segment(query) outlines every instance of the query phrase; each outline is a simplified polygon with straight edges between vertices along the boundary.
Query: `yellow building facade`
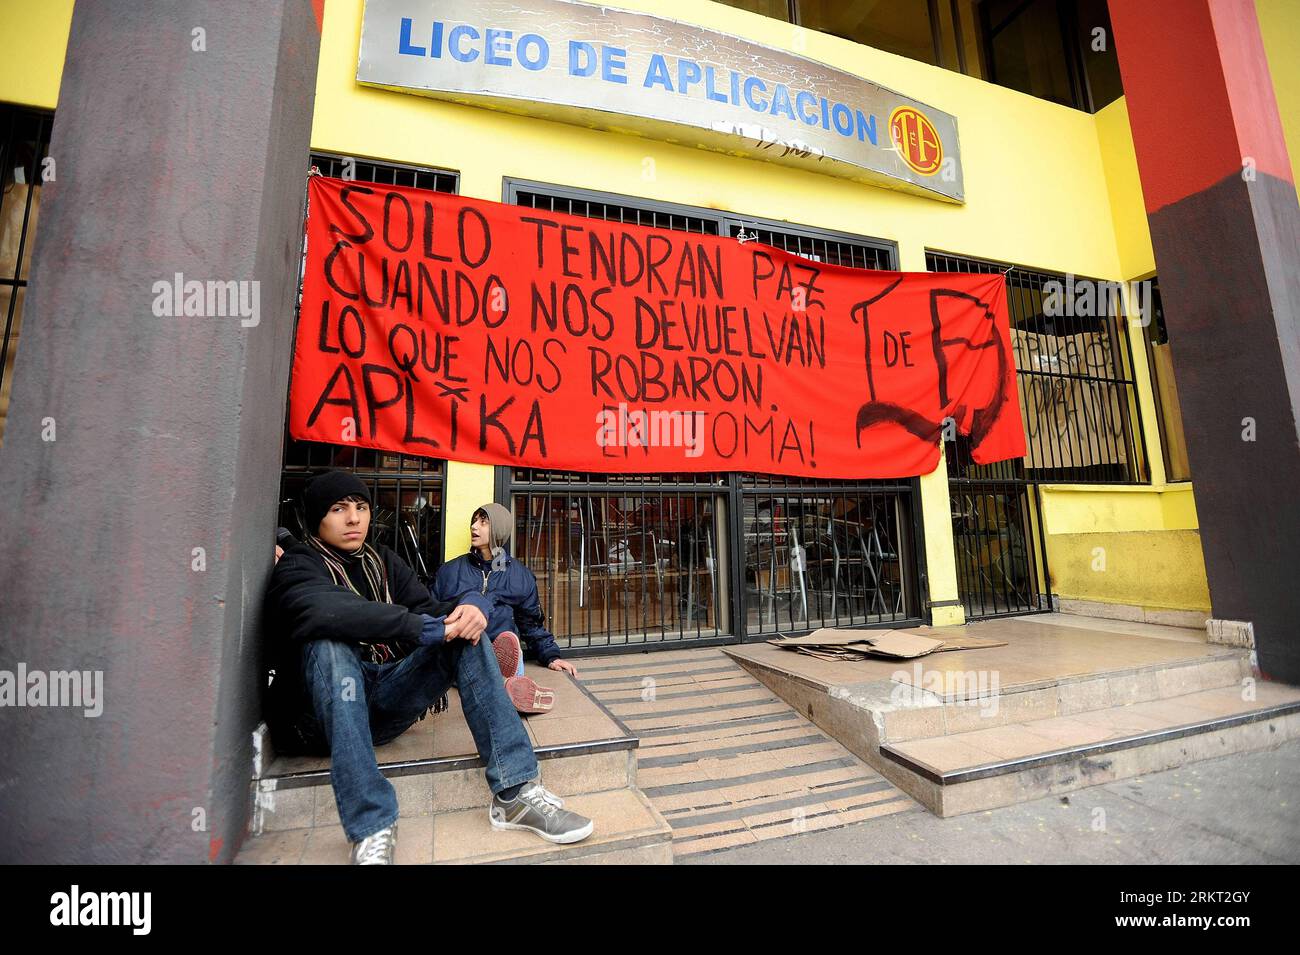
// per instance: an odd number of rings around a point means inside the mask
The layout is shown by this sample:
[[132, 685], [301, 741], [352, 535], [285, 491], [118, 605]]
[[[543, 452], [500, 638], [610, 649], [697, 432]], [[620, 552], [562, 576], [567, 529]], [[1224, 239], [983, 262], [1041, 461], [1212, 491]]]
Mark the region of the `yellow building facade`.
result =
[[[313, 153], [454, 172], [460, 194], [502, 202], [506, 183], [520, 181], [783, 223], [893, 244], [899, 270], [926, 271], [938, 254], [1123, 284], [1126, 317], [1141, 314], [1132, 284], [1156, 273], [1124, 98], [1091, 115], [979, 79], [706, 0], [624, 0], [623, 7], [690, 23], [817, 60], [905, 94], [958, 118], [966, 201], [956, 204], [693, 147], [360, 86], [356, 78], [364, 0], [330, 0], [324, 3], [312, 142]], [[1032, 481], [1029, 525], [1042, 591], [1059, 597], [1063, 608], [1153, 621], [1184, 622], [1209, 616], [1210, 603], [1197, 527], [1193, 481], [1170, 481], [1162, 448], [1159, 398], [1141, 325], [1121, 317], [1120, 369], [1131, 385], [1118, 399], [1129, 403], [1136, 480], [1086, 483]], [[945, 461], [914, 485], [924, 571], [918, 616], [937, 625], [961, 624], [971, 607], [962, 562], [987, 575], [991, 558], [979, 555], [954, 527], [972, 490], [957, 490]], [[62, 0], [40, 4], [0, 2], [0, 101], [54, 113], [73, 3]], [[1294, 165], [1300, 153], [1300, 6], [1283, 0], [1258, 0], [1257, 9]], [[500, 475], [490, 466], [447, 461], [442, 481], [443, 554], [458, 555], [468, 546], [468, 517], [478, 505], [500, 494]]]

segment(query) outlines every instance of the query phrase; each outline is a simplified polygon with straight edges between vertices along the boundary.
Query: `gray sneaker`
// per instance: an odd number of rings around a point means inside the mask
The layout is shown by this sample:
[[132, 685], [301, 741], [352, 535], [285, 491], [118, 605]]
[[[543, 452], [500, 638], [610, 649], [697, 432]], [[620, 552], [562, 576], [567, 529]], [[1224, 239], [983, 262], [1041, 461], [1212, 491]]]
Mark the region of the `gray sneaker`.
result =
[[575, 843], [589, 837], [595, 828], [592, 820], [556, 805], [559, 799], [536, 782], [530, 782], [524, 786], [513, 800], [505, 801], [498, 794], [492, 797], [489, 814], [491, 824], [494, 829], [513, 829], [530, 831], [552, 843], [563, 844]]
[[357, 865], [392, 865], [395, 846], [396, 822], [391, 826], [381, 830], [353, 844], [351, 855], [351, 863]]

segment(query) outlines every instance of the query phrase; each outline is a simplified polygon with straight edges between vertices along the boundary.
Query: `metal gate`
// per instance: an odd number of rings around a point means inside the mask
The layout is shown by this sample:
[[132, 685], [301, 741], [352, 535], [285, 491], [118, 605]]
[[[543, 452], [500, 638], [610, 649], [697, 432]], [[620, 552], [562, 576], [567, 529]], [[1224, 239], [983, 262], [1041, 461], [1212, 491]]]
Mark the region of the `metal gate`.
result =
[[[1028, 454], [1023, 458], [986, 465], [974, 464], [967, 439], [959, 435], [945, 446], [959, 594], [968, 619], [1051, 610], [1050, 589], [1041, 503], [1044, 483], [1140, 483], [1146, 471], [1141, 455], [1140, 427], [1127, 335], [1121, 338], [1118, 315], [1047, 314], [1045, 286], [1056, 280], [1064, 286], [1068, 277], [936, 252], [927, 252], [927, 269], [938, 272], [1005, 273], [1020, 405], [1026, 428]], [[1070, 278], [1073, 283], [1093, 281]]]

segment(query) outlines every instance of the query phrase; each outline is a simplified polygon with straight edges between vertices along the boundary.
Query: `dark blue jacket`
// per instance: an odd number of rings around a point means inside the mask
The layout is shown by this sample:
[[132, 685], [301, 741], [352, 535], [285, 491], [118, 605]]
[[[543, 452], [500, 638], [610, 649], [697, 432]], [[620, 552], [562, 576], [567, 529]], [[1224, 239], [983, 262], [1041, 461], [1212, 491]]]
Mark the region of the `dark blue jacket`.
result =
[[445, 562], [438, 570], [432, 590], [433, 599], [440, 601], [471, 592], [485, 595], [493, 600], [493, 608], [488, 617], [487, 635], [493, 637], [506, 630], [515, 631], [523, 643], [526, 657], [534, 658], [544, 667], [562, 655], [551, 632], [545, 626], [544, 614], [540, 604], [536, 577], [528, 567], [513, 558], [503, 549], [503, 568], [496, 570], [475, 551]]

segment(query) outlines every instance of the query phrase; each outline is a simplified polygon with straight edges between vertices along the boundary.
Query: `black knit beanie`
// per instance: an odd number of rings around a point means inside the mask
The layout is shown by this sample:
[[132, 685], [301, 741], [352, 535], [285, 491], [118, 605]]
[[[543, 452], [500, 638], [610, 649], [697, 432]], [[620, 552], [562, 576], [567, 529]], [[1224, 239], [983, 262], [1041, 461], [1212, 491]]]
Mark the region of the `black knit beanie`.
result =
[[302, 499], [307, 533], [313, 536], [318, 536], [320, 523], [333, 504], [353, 495], [363, 498], [367, 503], [371, 503], [371, 495], [365, 484], [351, 472], [339, 470], [331, 470], [320, 474], [309, 480], [302, 491]]

